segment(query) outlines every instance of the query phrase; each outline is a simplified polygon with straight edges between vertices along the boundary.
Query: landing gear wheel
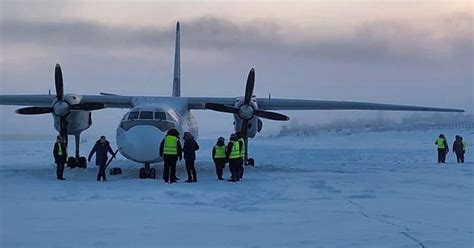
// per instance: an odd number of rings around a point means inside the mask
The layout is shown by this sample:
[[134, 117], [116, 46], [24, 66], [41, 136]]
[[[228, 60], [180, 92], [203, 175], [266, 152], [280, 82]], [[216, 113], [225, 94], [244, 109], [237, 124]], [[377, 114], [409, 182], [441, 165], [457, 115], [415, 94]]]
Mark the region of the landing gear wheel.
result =
[[87, 167], [87, 161], [85, 157], [79, 157], [77, 160], [77, 167], [80, 168], [86, 169]]
[[150, 171], [150, 177], [148, 178], [155, 179], [156, 179], [156, 172], [155, 168], [151, 168]]
[[67, 167], [74, 168], [77, 166], [77, 162], [75, 158], [73, 157], [69, 157], [67, 161]]
[[248, 158], [246, 162], [246, 165], [249, 166], [255, 166], [255, 162], [253, 158]]
[[139, 171], [139, 178], [141, 179], [145, 179], [146, 177], [145, 172], [145, 168], [141, 168]]

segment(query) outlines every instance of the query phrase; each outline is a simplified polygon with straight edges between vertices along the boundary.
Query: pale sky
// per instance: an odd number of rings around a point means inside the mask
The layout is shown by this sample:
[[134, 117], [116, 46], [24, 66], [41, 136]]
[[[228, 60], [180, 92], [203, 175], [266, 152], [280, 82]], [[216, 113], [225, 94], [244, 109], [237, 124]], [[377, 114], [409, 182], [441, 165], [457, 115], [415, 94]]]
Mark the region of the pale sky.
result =
[[[46, 93], [54, 87], [53, 78], [54, 64], [58, 62], [62, 64], [66, 93], [93, 94], [108, 92], [126, 95], [170, 95], [172, 78], [174, 29], [176, 21], [180, 20], [182, 27], [182, 93], [186, 96], [239, 96], [243, 94], [247, 73], [252, 66], [256, 69], [256, 95], [264, 98], [270, 93], [275, 97], [364, 101], [460, 108], [473, 112], [474, 54], [473, 35], [473, 1], [340, 1], [264, 1], [256, 3], [252, 1], [177, 1], [173, 2], [151, 1], [1, 1], [0, 94], [29, 94]], [[13, 114], [16, 107], [0, 107], [1, 120], [0, 133], [53, 133], [51, 116], [24, 117]], [[232, 118], [228, 115], [206, 111], [196, 114], [202, 133], [212, 133], [216, 130], [231, 130]], [[370, 115], [375, 113], [338, 111], [287, 112], [294, 119], [310, 123], [329, 119]], [[114, 133], [120, 117], [127, 110], [104, 110], [93, 114], [95, 123], [89, 132], [96, 133], [106, 129], [108, 133]], [[277, 129], [279, 125], [265, 120], [265, 127]], [[23, 123], [32, 124], [28, 131], [23, 128]]]

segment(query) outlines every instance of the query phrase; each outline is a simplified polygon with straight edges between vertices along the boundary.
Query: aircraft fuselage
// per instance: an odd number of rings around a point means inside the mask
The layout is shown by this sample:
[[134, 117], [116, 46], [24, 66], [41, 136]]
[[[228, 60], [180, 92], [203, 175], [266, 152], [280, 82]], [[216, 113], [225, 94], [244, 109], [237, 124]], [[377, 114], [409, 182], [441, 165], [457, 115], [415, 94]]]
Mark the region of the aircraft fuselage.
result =
[[180, 139], [182, 140], [184, 132], [191, 132], [197, 139], [198, 133], [198, 127], [195, 118], [188, 109], [186, 100], [177, 98], [171, 101], [161, 102], [151, 98], [149, 99], [142, 99], [131, 109], [125, 114], [117, 128], [116, 136], [117, 146], [121, 154], [125, 157], [133, 161], [141, 163], [153, 163], [160, 162], [159, 149], [160, 144], [169, 129], [176, 128], [181, 134]]

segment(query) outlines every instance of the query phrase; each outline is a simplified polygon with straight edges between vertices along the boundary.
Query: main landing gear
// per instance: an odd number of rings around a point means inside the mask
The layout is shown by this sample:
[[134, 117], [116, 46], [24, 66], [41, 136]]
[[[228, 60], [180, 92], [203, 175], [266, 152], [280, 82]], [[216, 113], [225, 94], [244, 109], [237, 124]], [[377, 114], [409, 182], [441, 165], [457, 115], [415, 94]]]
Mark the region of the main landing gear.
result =
[[142, 179], [150, 178], [151, 179], [156, 179], [156, 172], [155, 168], [151, 168], [149, 163], [145, 163], [145, 165], [144, 167], [140, 169], [139, 174], [139, 178]]
[[69, 157], [67, 161], [67, 167], [72, 168], [83, 168], [83, 169], [87, 168], [87, 160], [86, 158], [79, 155], [80, 137], [80, 135], [75, 135], [75, 157]]

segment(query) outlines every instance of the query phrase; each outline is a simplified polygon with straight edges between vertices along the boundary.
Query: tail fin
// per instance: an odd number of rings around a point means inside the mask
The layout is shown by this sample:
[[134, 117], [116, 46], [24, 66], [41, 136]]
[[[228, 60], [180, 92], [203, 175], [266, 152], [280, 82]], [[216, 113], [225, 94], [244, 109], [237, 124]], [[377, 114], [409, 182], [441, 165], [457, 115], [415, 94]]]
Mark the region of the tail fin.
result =
[[178, 20], [176, 27], [176, 32], [175, 51], [174, 68], [173, 85], [173, 89], [172, 96], [176, 97], [180, 97], [181, 95], [180, 72], [180, 24]]

